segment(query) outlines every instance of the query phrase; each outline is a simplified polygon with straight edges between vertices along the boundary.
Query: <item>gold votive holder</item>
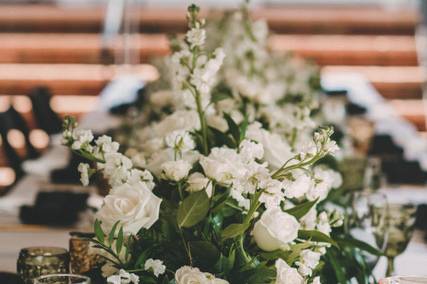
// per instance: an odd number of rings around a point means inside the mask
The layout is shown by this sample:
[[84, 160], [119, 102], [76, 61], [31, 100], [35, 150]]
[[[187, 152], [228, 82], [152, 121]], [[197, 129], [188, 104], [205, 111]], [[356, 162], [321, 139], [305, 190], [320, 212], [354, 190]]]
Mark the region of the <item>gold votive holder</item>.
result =
[[17, 272], [22, 283], [27, 284], [31, 284], [35, 278], [45, 275], [61, 273], [69, 273], [69, 254], [67, 250], [59, 247], [27, 247], [29, 248], [24, 248], [20, 251], [17, 263]]
[[71, 232], [70, 235], [69, 247], [70, 255], [70, 264], [71, 272], [77, 274], [84, 274], [90, 272], [96, 264], [96, 255], [90, 252], [90, 239], [94, 238], [94, 233]]

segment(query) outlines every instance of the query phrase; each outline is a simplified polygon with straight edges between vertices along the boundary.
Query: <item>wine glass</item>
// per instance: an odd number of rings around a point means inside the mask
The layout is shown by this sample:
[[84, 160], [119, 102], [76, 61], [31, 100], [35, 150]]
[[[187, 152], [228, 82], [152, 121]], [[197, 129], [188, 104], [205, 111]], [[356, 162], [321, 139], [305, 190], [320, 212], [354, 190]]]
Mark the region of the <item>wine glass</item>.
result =
[[34, 283], [37, 284], [90, 284], [91, 282], [89, 277], [84, 276], [80, 275], [68, 274], [53, 274], [49, 275], [41, 276], [37, 278], [36, 278]]
[[[374, 205], [373, 210], [374, 235], [378, 246], [383, 247], [384, 254], [387, 258], [387, 267], [386, 276], [390, 276], [393, 275], [395, 269], [394, 264], [394, 259], [400, 254], [405, 251], [410, 240], [411, 240], [413, 233], [415, 221], [416, 207], [412, 204], [398, 204], [394, 203], [392, 204], [388, 204], [384, 209], [383, 207]], [[385, 218], [379, 217], [381, 215], [385, 215]]]
[[[374, 231], [375, 232], [377, 227], [384, 222], [386, 216], [385, 211], [387, 204], [387, 199], [385, 195], [379, 192], [360, 192], [355, 194], [354, 194], [352, 206], [353, 210], [352, 218], [353, 226], [352, 235], [358, 239], [367, 243], [381, 251], [385, 248], [377, 245]], [[370, 269], [374, 268], [379, 259], [378, 256], [366, 252], [362, 252]], [[379, 208], [384, 208], [384, 212], [380, 212]]]

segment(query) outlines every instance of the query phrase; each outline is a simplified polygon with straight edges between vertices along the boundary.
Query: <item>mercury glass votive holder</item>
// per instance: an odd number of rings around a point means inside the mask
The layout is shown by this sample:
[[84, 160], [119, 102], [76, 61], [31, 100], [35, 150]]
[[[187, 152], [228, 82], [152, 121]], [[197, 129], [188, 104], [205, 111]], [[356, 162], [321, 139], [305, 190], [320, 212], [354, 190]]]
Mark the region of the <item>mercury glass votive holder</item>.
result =
[[94, 235], [93, 233], [70, 232], [70, 237], [69, 245], [70, 257], [70, 269], [72, 273], [80, 274], [89, 273], [96, 264], [97, 260], [97, 255], [91, 252], [90, 248], [91, 246], [90, 242]]
[[73, 274], [51, 274], [53, 275], [49, 275], [41, 276], [39, 277], [34, 280], [34, 284], [90, 284], [91, 282], [90, 278], [85, 276]]
[[69, 273], [69, 254], [66, 249], [57, 247], [27, 247], [29, 248], [24, 248], [20, 251], [17, 263], [17, 272], [22, 283], [27, 284], [32, 284], [35, 278], [45, 275], [63, 273]]

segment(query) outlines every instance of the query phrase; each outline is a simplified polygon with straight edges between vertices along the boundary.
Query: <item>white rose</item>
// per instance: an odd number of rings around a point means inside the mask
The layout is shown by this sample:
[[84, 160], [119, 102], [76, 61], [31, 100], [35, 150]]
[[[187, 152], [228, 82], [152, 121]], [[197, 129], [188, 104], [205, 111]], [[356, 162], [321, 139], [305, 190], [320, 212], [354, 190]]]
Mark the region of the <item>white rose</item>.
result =
[[175, 161], [168, 161], [162, 164], [161, 167], [164, 179], [175, 181], [179, 181], [185, 178], [188, 174], [191, 169], [192, 165], [188, 162], [184, 160], [179, 160]]
[[277, 276], [276, 275], [276, 280], [275, 284], [301, 284], [305, 283], [303, 278], [298, 272], [295, 268], [291, 268], [285, 261], [280, 258], [278, 259], [277, 259], [275, 264]]
[[161, 199], [152, 193], [145, 183], [140, 182], [130, 185], [126, 183], [112, 189], [109, 195], [105, 197], [103, 205], [97, 214], [97, 218], [102, 222], [102, 225], [106, 231], [110, 231], [113, 225], [120, 220], [120, 224], [126, 234], [137, 234], [141, 228], [149, 229], [158, 219]]
[[297, 238], [298, 232], [300, 225], [295, 217], [283, 211], [279, 208], [271, 208], [264, 212], [259, 220], [255, 224], [253, 234], [255, 241], [260, 248], [265, 251], [273, 251], [284, 247]]
[[213, 274], [201, 272], [198, 268], [187, 266], [183, 266], [177, 270], [175, 274], [175, 278], [176, 284], [228, 284], [229, 282], [225, 280], [217, 278], [215, 278]]
[[195, 192], [200, 191], [204, 189], [206, 190], [208, 196], [211, 197], [212, 193], [212, 184], [208, 178], [207, 178], [202, 174], [198, 172], [197, 172], [190, 175], [187, 181], [188, 185], [189, 186], [185, 189], [189, 192]]

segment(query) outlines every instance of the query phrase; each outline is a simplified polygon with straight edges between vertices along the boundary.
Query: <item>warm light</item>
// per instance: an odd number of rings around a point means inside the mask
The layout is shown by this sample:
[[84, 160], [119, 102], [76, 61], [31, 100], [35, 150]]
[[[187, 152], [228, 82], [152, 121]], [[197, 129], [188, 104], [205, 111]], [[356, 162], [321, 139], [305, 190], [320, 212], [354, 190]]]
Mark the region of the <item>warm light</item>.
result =
[[2, 96], [4, 95], [0, 96], [1, 100], [0, 98], [0, 112], [3, 112], [7, 110], [8, 109], [10, 105], [10, 101], [9, 96]]
[[41, 149], [46, 148], [48, 145], [49, 141], [49, 137], [46, 132], [40, 129], [35, 129], [31, 131], [29, 137], [30, 141], [34, 147]]
[[98, 96], [58, 96], [60, 95], [52, 97], [50, 104], [52, 108], [55, 112], [64, 114], [86, 113], [92, 111], [96, 108], [98, 101]]
[[16, 176], [13, 170], [13, 169], [6, 167], [0, 167], [0, 186], [8, 186], [12, 184], [15, 180]]
[[32, 108], [31, 99], [26, 96], [15, 96], [13, 101], [13, 105], [17, 111], [22, 112], [20, 113], [31, 112]]
[[8, 132], [7, 136], [8, 142], [15, 148], [23, 148], [25, 145], [25, 138], [22, 132], [16, 129], [12, 129]]

